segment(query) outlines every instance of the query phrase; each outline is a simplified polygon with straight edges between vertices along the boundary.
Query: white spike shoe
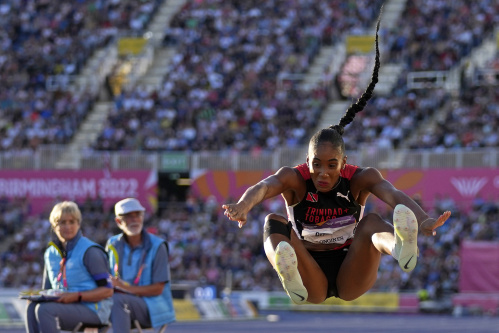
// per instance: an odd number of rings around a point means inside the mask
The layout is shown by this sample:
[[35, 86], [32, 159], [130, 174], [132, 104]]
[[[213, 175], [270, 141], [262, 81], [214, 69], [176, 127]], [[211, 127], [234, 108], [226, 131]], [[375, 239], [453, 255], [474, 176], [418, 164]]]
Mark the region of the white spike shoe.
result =
[[406, 206], [400, 204], [395, 207], [394, 211], [393, 222], [395, 233], [396, 243], [391, 255], [396, 259], [397, 259], [402, 270], [406, 272], [411, 272], [415, 267], [417, 262], [417, 258], [419, 254], [417, 245], [418, 227], [417, 219], [413, 212]]
[[296, 254], [292, 246], [287, 242], [281, 241], [275, 249], [275, 258], [276, 270], [283, 286], [288, 295], [295, 304], [303, 304], [307, 301], [308, 293], [304, 286], [298, 270], [298, 262]]

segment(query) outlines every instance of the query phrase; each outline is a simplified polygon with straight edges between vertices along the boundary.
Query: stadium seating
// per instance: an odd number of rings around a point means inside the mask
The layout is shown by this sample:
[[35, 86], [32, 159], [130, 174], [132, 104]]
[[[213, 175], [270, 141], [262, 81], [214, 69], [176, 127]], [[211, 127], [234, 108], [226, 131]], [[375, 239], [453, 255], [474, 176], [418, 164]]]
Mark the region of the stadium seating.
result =
[[[215, 2], [191, 2], [173, 19], [169, 38], [175, 41], [177, 51], [170, 69], [165, 78], [162, 89], [147, 95], [140, 87], [125, 92], [116, 98], [117, 107], [111, 113], [105, 128], [93, 148], [99, 150], [134, 150], [159, 151], [172, 150], [205, 151], [250, 151], [255, 150], [272, 151], [283, 145], [292, 147], [305, 141], [326, 103], [326, 97], [322, 88], [317, 88], [308, 93], [298, 90], [294, 82], [278, 82], [277, 78], [280, 73], [303, 74], [317, 53], [322, 43], [331, 43], [331, 31], [337, 31], [338, 35], [351, 29], [366, 29], [374, 20], [381, 1], [365, 3], [360, 8], [347, 8], [341, 5], [312, 2], [295, 3], [291, 9], [288, 4], [277, 2], [266, 2], [263, 8], [256, 6], [257, 2], [246, 2], [242, 5]], [[347, 17], [341, 14], [351, 11], [366, 19], [350, 23]], [[223, 27], [219, 22], [223, 16], [230, 17]], [[216, 4], [220, 4], [220, 10], [210, 10]]]
[[25, 6], [15, 1], [8, 1], [2, 5], [2, 18], [0, 24], [5, 32], [1, 38], [5, 51], [1, 62], [0, 75], [5, 78], [0, 89], [0, 117], [0, 151], [35, 150], [41, 145], [54, 144], [68, 144], [98, 97], [89, 90], [71, 90], [73, 82], [93, 53], [113, 41], [120, 31], [124, 29], [137, 33], [142, 32], [155, 9], [162, 2], [158, 0], [145, 1], [129, 0], [119, 2], [111, 1], [69, 2], [62, 5], [56, 2], [44, 1], [35, 5]]

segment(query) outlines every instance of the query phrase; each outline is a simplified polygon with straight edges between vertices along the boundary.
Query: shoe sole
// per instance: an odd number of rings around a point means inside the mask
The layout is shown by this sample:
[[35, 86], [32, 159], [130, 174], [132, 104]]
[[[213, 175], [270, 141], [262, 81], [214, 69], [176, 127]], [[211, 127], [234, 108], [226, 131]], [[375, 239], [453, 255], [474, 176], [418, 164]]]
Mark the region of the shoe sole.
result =
[[304, 286], [298, 270], [298, 263], [296, 254], [292, 246], [286, 242], [280, 242], [275, 250], [275, 256], [276, 270], [285, 290], [292, 301], [296, 304], [303, 304], [307, 301], [308, 293]]
[[417, 219], [412, 211], [408, 207], [399, 204], [395, 207], [393, 221], [395, 231], [402, 242], [398, 260], [400, 268], [406, 272], [411, 272], [417, 264], [418, 251], [417, 246], [418, 226]]

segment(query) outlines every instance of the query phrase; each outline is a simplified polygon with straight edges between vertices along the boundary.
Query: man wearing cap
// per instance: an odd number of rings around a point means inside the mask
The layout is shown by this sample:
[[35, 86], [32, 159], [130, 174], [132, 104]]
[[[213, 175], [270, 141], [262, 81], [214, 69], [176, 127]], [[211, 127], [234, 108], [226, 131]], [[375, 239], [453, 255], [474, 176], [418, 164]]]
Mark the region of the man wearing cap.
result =
[[159, 237], [151, 234], [144, 230], [143, 226], [145, 209], [136, 198], [126, 198], [115, 204], [115, 220], [122, 233], [111, 237], [107, 242], [106, 249], [109, 255], [110, 266], [112, 273], [111, 280], [115, 289], [113, 297], [114, 302], [111, 314], [112, 327], [114, 332], [126, 333], [131, 331], [131, 323], [137, 320], [142, 327], [151, 327], [158, 329], [174, 321], [175, 317], [171, 292], [170, 270], [168, 259], [168, 247], [166, 241]]

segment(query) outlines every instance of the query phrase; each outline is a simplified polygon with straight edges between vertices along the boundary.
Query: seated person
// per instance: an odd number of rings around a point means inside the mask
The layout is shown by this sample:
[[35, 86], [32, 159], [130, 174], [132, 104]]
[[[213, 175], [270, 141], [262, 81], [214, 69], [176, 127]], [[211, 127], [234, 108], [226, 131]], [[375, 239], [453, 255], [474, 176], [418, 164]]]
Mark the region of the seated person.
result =
[[64, 201], [54, 206], [49, 218], [54, 236], [44, 254], [44, 270], [43, 283], [44, 289], [51, 289], [56, 290], [59, 296], [54, 302], [40, 302], [32, 301], [28, 303], [26, 317], [26, 329], [28, 333], [45, 333], [60, 332], [60, 330], [71, 330], [79, 323], [98, 325], [108, 323], [111, 311], [113, 290], [111, 285], [108, 281], [109, 271], [106, 254], [103, 247], [83, 236], [80, 229], [82, 216], [76, 203], [69, 201]]

